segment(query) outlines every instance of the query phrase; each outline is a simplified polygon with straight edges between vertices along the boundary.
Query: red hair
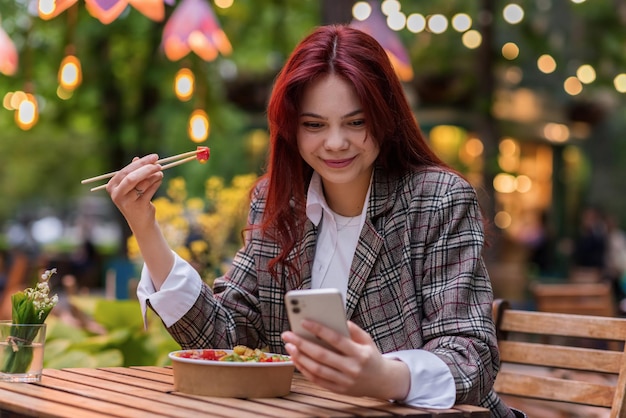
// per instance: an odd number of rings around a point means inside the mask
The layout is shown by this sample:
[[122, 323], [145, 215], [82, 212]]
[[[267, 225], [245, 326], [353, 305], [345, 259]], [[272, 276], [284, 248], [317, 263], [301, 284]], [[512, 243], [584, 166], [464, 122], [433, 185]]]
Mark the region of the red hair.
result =
[[278, 242], [282, 251], [270, 264], [270, 269], [274, 274], [276, 263], [285, 263], [288, 255], [302, 237], [302, 229], [306, 220], [305, 205], [307, 189], [313, 170], [299, 155], [296, 137], [301, 99], [306, 88], [315, 80], [329, 74], [340, 76], [352, 85], [362, 105], [370, 136], [378, 143], [380, 151], [376, 164], [389, 172], [401, 174], [424, 165], [446, 166], [428, 146], [408, 103], [401, 84], [384, 49], [373, 37], [357, 29], [342, 25], [331, 25], [317, 28], [299, 43], [276, 78], [267, 109], [270, 137], [270, 146], [267, 172], [260, 180], [267, 179], [268, 185], [267, 200], [261, 228], [265, 234]]

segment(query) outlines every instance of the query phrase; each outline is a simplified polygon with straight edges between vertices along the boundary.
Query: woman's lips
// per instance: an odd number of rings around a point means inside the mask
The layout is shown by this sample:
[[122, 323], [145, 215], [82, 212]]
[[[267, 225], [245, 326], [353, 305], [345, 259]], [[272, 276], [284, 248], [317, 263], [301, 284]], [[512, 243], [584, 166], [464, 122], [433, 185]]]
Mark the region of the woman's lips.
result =
[[324, 160], [325, 164], [332, 168], [342, 168], [348, 166], [354, 159], [354, 157], [350, 158], [344, 159], [335, 159], [331, 160], [327, 159]]

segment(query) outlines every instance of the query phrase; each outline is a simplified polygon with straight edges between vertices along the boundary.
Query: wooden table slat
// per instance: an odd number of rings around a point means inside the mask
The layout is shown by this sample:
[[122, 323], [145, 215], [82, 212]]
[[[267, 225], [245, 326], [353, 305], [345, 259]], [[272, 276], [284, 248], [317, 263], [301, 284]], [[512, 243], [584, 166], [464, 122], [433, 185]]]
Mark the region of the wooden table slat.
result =
[[134, 382], [131, 384], [135, 384], [145, 388], [159, 388], [164, 384], [170, 386], [169, 390], [172, 390], [173, 380], [173, 376], [139, 370], [131, 369], [126, 373], [120, 372], [121, 368], [110, 368], [88, 369], [79, 368], [77, 369], [65, 369], [77, 373], [87, 375], [103, 379], [119, 382]]
[[270, 417], [279, 418], [335, 417], [361, 416], [371, 418], [401, 417], [436, 418], [450, 417], [465, 418], [490, 418], [490, 413], [486, 409], [468, 405], [458, 405], [448, 410], [433, 410], [417, 408], [367, 397], [355, 397], [333, 393], [310, 382], [297, 372], [294, 376], [291, 394], [280, 398], [246, 399], [207, 397], [176, 392], [173, 385], [173, 371], [171, 367], [141, 366], [135, 367], [45, 369], [42, 381], [38, 383], [0, 383], [0, 417], [9, 412], [11, 416], [52, 418], [157, 417], [162, 416], [182, 418], [221, 417], [252, 418]]
[[[38, 400], [48, 401], [50, 405], [54, 405], [50, 411], [45, 411], [52, 416], [57, 416], [56, 405], [65, 406], [72, 406], [80, 409], [86, 414], [90, 412], [95, 412], [99, 413], [104, 411], [111, 416], [127, 418], [138, 418], [145, 417], [146, 412], [136, 408], [103, 401], [93, 396], [86, 396], [48, 387], [44, 384], [45, 377], [40, 384], [0, 383], [0, 388], [7, 388], [7, 385], [11, 385], [10, 390], [15, 393], [29, 396], [30, 398], [28, 405], [32, 409], [31, 403]], [[159, 413], [154, 416], [164, 416]], [[4, 401], [2, 400], [2, 407], [4, 407]], [[82, 416], [80, 414], [72, 416]], [[39, 409], [34, 410], [39, 412]]]
[[[164, 399], [163, 394], [170, 390], [171, 386], [167, 386], [167, 390], [159, 392], [117, 382], [99, 379], [90, 376], [59, 372], [55, 373], [48, 371], [43, 383], [48, 384], [54, 383], [52, 375], [56, 374], [61, 376], [74, 378], [80, 376], [75, 382], [67, 381], [63, 385], [64, 389], [77, 393], [85, 392], [92, 393], [92, 388], [104, 389], [96, 393], [109, 395], [100, 399], [127, 405], [133, 405], [146, 411], [170, 416], [183, 415], [195, 415], [207, 412], [207, 402], [181, 397], [170, 397]], [[212, 414], [232, 414], [232, 409], [218, 406], [210, 409]], [[243, 411], [240, 416], [253, 418], [258, 417], [259, 413], [248, 413]]]
[[456, 405], [454, 408], [465, 412], [469, 417], [471, 415], [472, 418], [491, 418], [491, 413], [483, 408], [477, 406], [471, 405]]
[[290, 398], [275, 398], [255, 399], [255, 401], [264, 404], [278, 406], [290, 411], [297, 411], [307, 417], [343, 417], [352, 416], [352, 415], [339, 412], [320, 406], [302, 402], [297, 399]]
[[[116, 391], [122, 394], [131, 394], [137, 405], [147, 410], [160, 407], [161, 413], [172, 410], [173, 416], [187, 413], [196, 416], [209, 413], [209, 415], [227, 414], [236, 412], [237, 416], [253, 418], [261, 416], [273, 416], [283, 413], [282, 409], [278, 410], [276, 408], [260, 407], [247, 400], [200, 397], [194, 397], [193, 395], [171, 396], [164, 397], [163, 395], [170, 392], [174, 393], [172, 383], [163, 384], [148, 380], [135, 378], [130, 375], [123, 376], [118, 373], [104, 370], [84, 369], [71, 369], [73, 372], [52, 370], [46, 371], [46, 376], [61, 376], [68, 380], [68, 384], [74, 383], [82, 385], [87, 385], [101, 389]], [[141, 386], [144, 382], [151, 389], [145, 389]]]
[[21, 393], [9, 389], [5, 389], [6, 385], [13, 387], [19, 384], [11, 383], [0, 383], [0, 417], [4, 416], [3, 411], [10, 411], [11, 413], [36, 416], [42, 418], [51, 418], [60, 416], [88, 418], [102, 418], [111, 417], [110, 414], [87, 410], [72, 406], [61, 404], [55, 401], [51, 401]]
[[346, 395], [335, 394], [315, 386], [302, 385], [295, 382], [291, 392], [322, 397], [331, 397], [335, 400], [344, 402], [363, 407], [375, 409], [376, 410], [383, 414], [387, 413], [388, 414], [403, 416], [422, 416], [427, 417], [431, 415], [431, 414], [427, 412], [417, 411], [413, 408], [403, 406], [399, 404], [388, 403], [388, 402], [381, 403], [381, 401], [376, 399], [365, 397], [354, 397]]

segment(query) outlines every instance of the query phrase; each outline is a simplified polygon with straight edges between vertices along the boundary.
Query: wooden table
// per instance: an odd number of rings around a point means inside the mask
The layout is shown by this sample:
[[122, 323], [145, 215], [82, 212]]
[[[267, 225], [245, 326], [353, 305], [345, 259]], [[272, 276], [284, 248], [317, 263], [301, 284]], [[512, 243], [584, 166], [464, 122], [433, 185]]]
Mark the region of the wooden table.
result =
[[449, 410], [425, 410], [379, 400], [334, 394], [311, 384], [296, 372], [292, 386], [292, 392], [283, 398], [245, 399], [204, 397], [184, 394], [173, 390], [172, 367], [113, 367], [96, 369], [79, 368], [57, 369], [45, 369], [41, 383], [0, 383], [0, 418], [30, 417], [55, 417], [80, 418], [103, 417], [160, 417], [165, 416], [178, 418], [215, 416], [245, 418], [280, 417], [347, 417], [351, 416], [380, 417], [402, 416], [407, 417], [443, 417], [490, 418], [489, 410], [475, 406], [459, 405]]

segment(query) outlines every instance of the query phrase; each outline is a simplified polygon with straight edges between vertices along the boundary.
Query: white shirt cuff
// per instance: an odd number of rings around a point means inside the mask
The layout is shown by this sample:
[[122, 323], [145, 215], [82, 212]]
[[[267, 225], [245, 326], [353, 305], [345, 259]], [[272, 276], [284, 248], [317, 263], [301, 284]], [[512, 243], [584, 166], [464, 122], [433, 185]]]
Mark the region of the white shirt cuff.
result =
[[402, 402], [408, 405], [419, 407], [443, 409], [450, 408], [454, 405], [456, 398], [456, 388], [453, 376], [447, 364], [436, 355], [428, 351], [415, 349], [392, 352], [384, 354], [385, 357], [397, 359], [404, 362], [409, 368], [411, 379], [409, 392], [407, 396]]
[[203, 282], [199, 274], [190, 264], [175, 253], [175, 264], [158, 292], [156, 291], [149, 272], [145, 265], [142, 267], [141, 278], [137, 290], [137, 295], [141, 308], [145, 325], [147, 318], [147, 300], [149, 300], [152, 307], [167, 327], [171, 326], [183, 317], [195, 303], [200, 294]]

